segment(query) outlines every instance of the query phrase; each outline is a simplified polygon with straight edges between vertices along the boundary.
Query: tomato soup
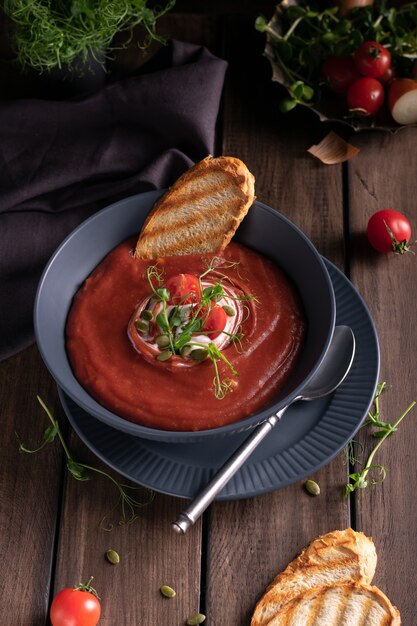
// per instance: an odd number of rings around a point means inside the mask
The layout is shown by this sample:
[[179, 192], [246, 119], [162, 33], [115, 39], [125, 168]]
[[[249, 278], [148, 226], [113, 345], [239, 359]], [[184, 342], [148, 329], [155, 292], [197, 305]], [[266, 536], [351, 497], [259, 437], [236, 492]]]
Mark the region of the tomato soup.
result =
[[[85, 282], [74, 298], [66, 325], [66, 346], [73, 372], [80, 383], [99, 403], [124, 419], [152, 428], [179, 431], [210, 429], [235, 422], [260, 409], [285, 383], [294, 367], [301, 350], [306, 329], [306, 323], [298, 294], [282, 270], [270, 260], [234, 241], [219, 255], [193, 255], [169, 257], [155, 261], [138, 260], [132, 257], [136, 239], [129, 239], [111, 251]], [[159, 346], [160, 338], [153, 330], [155, 323], [146, 321], [144, 311], [158, 320], [162, 309], [164, 292], [153, 293], [155, 270], [161, 285], [174, 285], [172, 277], [206, 275], [208, 283], [200, 282], [202, 294], [213, 293], [219, 288], [223, 295], [215, 295], [205, 308], [205, 319], [199, 323], [192, 340], [202, 356], [201, 360], [190, 359], [183, 348], [172, 355], [169, 345]], [[179, 346], [183, 338], [182, 329], [200, 317], [202, 306], [191, 299], [184, 301], [188, 308], [188, 319], [173, 322]], [[168, 302], [167, 315], [183, 315], [183, 308]], [[162, 293], [158, 309], [150, 310]], [[197, 288], [191, 287], [192, 295]]]

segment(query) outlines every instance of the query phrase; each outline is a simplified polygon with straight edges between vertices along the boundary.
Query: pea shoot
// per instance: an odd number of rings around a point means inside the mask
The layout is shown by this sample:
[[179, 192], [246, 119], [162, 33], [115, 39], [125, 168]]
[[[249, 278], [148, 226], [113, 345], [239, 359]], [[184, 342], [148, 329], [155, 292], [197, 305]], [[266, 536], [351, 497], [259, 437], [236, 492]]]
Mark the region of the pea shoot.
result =
[[145, 35], [141, 47], [145, 48], [153, 41], [166, 42], [156, 31], [157, 21], [174, 6], [176, 0], [169, 0], [165, 5], [151, 8], [145, 0], [119, 0], [115, 2], [91, 2], [91, 0], [79, 0], [70, 2], [65, 0], [5, 0], [3, 7], [4, 12], [13, 22], [14, 43], [18, 62], [23, 66], [29, 66], [43, 72], [71, 64], [79, 57], [85, 62], [91, 52], [97, 60], [104, 64], [104, 60], [100, 60], [100, 55], [103, 50], [112, 49], [115, 35], [123, 31], [128, 33], [124, 43], [117, 42], [119, 47], [127, 47], [131, 42], [134, 27], [142, 25]]
[[120, 507], [121, 513], [118, 524], [123, 525], [129, 525], [135, 521], [139, 516], [139, 511], [153, 500], [155, 495], [153, 491], [147, 490], [147, 498], [143, 501], [137, 499], [135, 492], [142, 488], [136, 487], [121, 483], [112, 476], [103, 470], [96, 467], [85, 464], [74, 459], [64, 438], [57, 419], [53, 415], [51, 411], [39, 395], [37, 399], [48, 418], [51, 423], [44, 432], [40, 443], [35, 449], [28, 448], [16, 433], [19, 446], [19, 451], [25, 453], [32, 454], [40, 451], [48, 444], [53, 443], [57, 437], [60, 442], [66, 456], [66, 462], [67, 468], [73, 478], [79, 481], [86, 481], [90, 480], [91, 472], [109, 479], [114, 486], [118, 494], [118, 499], [112, 510], [101, 519], [100, 526], [102, 530], [110, 531], [113, 527], [113, 523], [108, 521], [110, 515], [116, 508]]
[[414, 62], [417, 57], [417, 2], [410, 2], [397, 7], [388, 7], [383, 3], [376, 3], [372, 6], [354, 8], [347, 16], [340, 15], [339, 7], [331, 6], [323, 10], [319, 3], [312, 0], [309, 4], [289, 5], [285, 3], [280, 4], [273, 19], [268, 22], [264, 16], [259, 16], [254, 25], [258, 31], [266, 34], [273, 59], [282, 75], [280, 80], [287, 88], [290, 95], [281, 102], [281, 110], [286, 113], [300, 103], [308, 105], [317, 104], [322, 100], [321, 90], [324, 83], [320, 73], [321, 67], [325, 59], [332, 56], [341, 57], [351, 56], [356, 49], [365, 41], [377, 41], [389, 50], [399, 75], [406, 77], [411, 75]]
[[[349, 474], [350, 481], [345, 486], [345, 497], [358, 489], [362, 489], [366, 488], [370, 485], [375, 485], [385, 480], [387, 473], [387, 467], [374, 463], [374, 459], [378, 451], [386, 439], [397, 431], [398, 427], [401, 422], [416, 404], [416, 401], [411, 402], [402, 414], [393, 424], [383, 421], [381, 417], [379, 402], [382, 393], [388, 385], [384, 382], [378, 384], [372, 408], [368, 413], [368, 418], [364, 426], [370, 425], [377, 429], [372, 432], [373, 438], [380, 439], [369, 454], [362, 470]], [[356, 442], [351, 441], [348, 446], [347, 450], [349, 462], [353, 465], [360, 462], [354, 455], [354, 446]], [[367, 476], [371, 472], [377, 474], [377, 478]]]
[[[238, 273], [239, 263], [214, 257], [204, 272], [198, 276], [183, 274], [170, 278], [164, 283], [162, 271], [155, 265], [148, 267], [146, 274], [151, 292], [151, 303], [148, 308], [154, 311], [158, 335], [154, 341], [161, 351], [155, 358], [159, 361], [168, 361], [175, 356], [199, 362], [210, 360], [214, 368], [213, 391], [216, 398], [221, 399], [237, 385], [231, 377], [222, 378], [220, 364], [224, 363], [236, 379], [239, 374], [232, 364], [215, 344], [214, 339], [222, 333], [234, 345], [237, 351], [241, 350], [243, 335], [242, 326], [235, 307], [230, 305], [234, 300], [244, 303], [257, 300], [253, 295], [237, 295], [226, 287], [227, 282], [234, 283], [224, 270], [234, 270]], [[233, 332], [226, 330], [228, 318], [239, 318], [237, 325]], [[136, 330], [140, 333], [147, 332], [148, 328], [135, 323]], [[246, 304], [241, 304], [241, 308], [247, 312], [245, 319], [251, 313]], [[201, 336], [206, 336], [213, 341], [203, 342]], [[218, 304], [226, 299], [227, 304]], [[211, 279], [207, 285], [209, 275]]]

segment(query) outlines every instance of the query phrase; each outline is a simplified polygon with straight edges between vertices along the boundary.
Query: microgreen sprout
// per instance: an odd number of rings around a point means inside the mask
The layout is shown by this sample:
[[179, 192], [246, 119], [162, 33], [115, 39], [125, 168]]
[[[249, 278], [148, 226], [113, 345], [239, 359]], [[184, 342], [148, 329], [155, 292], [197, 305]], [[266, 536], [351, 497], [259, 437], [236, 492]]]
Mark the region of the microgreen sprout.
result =
[[[156, 265], [148, 266], [146, 273], [148, 282], [153, 293], [156, 299], [162, 299], [162, 297], [166, 295], [160, 288], [163, 283], [163, 272]], [[169, 294], [167, 298], [169, 300]]]
[[272, 21], [268, 22], [264, 16], [259, 16], [255, 22], [255, 29], [266, 34], [269, 47], [275, 63], [282, 74], [283, 82], [290, 93], [280, 104], [281, 111], [287, 112], [300, 103], [308, 105], [320, 103], [322, 96], [321, 92], [324, 82], [320, 71], [325, 59], [331, 56], [342, 57], [351, 56], [361, 43], [374, 40], [389, 49], [398, 75], [411, 77], [414, 62], [417, 57], [417, 2], [398, 3], [398, 6], [386, 6], [385, 1], [372, 6], [356, 7], [346, 16], [341, 15], [338, 6], [330, 6], [321, 10], [316, 10], [307, 4], [298, 4], [280, 3]]
[[242, 280], [245, 278], [241, 275], [241, 265], [239, 261], [235, 261], [224, 259], [220, 257], [214, 256], [210, 261], [207, 266], [206, 270], [199, 276], [200, 281], [210, 274], [218, 277], [220, 284], [225, 281], [226, 281], [233, 285], [234, 282], [230, 275], [224, 273], [224, 270], [231, 270], [235, 272], [238, 277]]
[[215, 397], [218, 399], [224, 398], [227, 393], [233, 391], [234, 383], [232, 379], [228, 378], [221, 380], [218, 367], [218, 363], [221, 359], [228, 366], [236, 378], [239, 375], [230, 362], [217, 348], [212, 342], [208, 346], [208, 358], [210, 358], [213, 364], [215, 375], [213, 381], [213, 389]]
[[41, 397], [37, 396], [37, 400], [46, 414], [51, 424], [44, 431], [40, 445], [33, 449], [28, 448], [21, 440], [19, 436], [16, 434], [19, 444], [19, 451], [31, 454], [40, 451], [45, 445], [53, 442], [57, 435], [66, 456], [66, 466], [73, 478], [79, 481], [88, 481], [92, 472], [108, 479], [114, 486], [118, 494], [117, 502], [111, 511], [103, 517], [100, 523], [100, 528], [109, 531], [113, 529], [113, 524], [108, 521], [110, 515], [116, 508], [120, 507], [121, 511], [119, 522], [120, 525], [128, 525], [134, 522], [139, 516], [139, 510], [151, 502], [154, 498], [154, 491], [147, 490], [148, 497], [146, 501], [141, 501], [136, 498], [135, 493], [139, 488], [121, 483], [116, 479], [105, 471], [90, 465], [76, 461], [73, 457], [64, 438], [57, 419], [53, 415], [51, 411], [44, 402]]
[[244, 336], [242, 331], [242, 327], [240, 324], [234, 333], [229, 333], [223, 330], [224, 334], [225, 334], [229, 336], [230, 341], [234, 344], [236, 351], [240, 354], [242, 354], [244, 350], [242, 344], [242, 340]]
[[[381, 482], [386, 478], [387, 472], [387, 468], [382, 465], [373, 463], [375, 456], [379, 449], [387, 438], [397, 431], [398, 427], [401, 422], [415, 405], [415, 401], [411, 402], [398, 419], [392, 424], [381, 420], [379, 401], [381, 395], [387, 386], [385, 382], [378, 384], [372, 408], [368, 413], [368, 418], [364, 426], [370, 425], [378, 429], [373, 431], [373, 436], [379, 440], [372, 450], [369, 454], [362, 470], [349, 474], [350, 482], [345, 485], [345, 493], [346, 497], [357, 489], [362, 489], [366, 488], [370, 485], [375, 485]], [[348, 445], [347, 454], [351, 464], [359, 463], [359, 459], [355, 458], [354, 447], [355, 442], [351, 441]], [[367, 476], [371, 471], [374, 476], [376, 471], [377, 478]]]
[[368, 418], [364, 425], [371, 425], [379, 429], [372, 432], [372, 436], [376, 438], [382, 438], [386, 433], [390, 435], [397, 431], [397, 428], [390, 424], [381, 420], [381, 417], [379, 403], [380, 396], [387, 387], [386, 381], [378, 384], [373, 403], [373, 410], [368, 411]]
[[[231, 378], [221, 379], [220, 362], [224, 363], [229, 369], [233, 375], [237, 377], [238, 373], [231, 363], [217, 347], [214, 342], [204, 343], [198, 343], [195, 339], [195, 335], [204, 335], [209, 337], [213, 334], [218, 334], [219, 330], [208, 330], [203, 327], [213, 307], [225, 297], [242, 302], [258, 302], [255, 296], [250, 294], [234, 295], [225, 290], [224, 284], [227, 280], [233, 286], [233, 279], [223, 271], [227, 270], [234, 270], [238, 274], [239, 262], [225, 260], [218, 257], [213, 257], [204, 271], [198, 276], [199, 290], [199, 299], [191, 306], [185, 319], [181, 313], [181, 305], [189, 302], [195, 294], [189, 293], [182, 296], [180, 302], [174, 305], [169, 303], [171, 296], [168, 290], [164, 287], [163, 272], [156, 266], [150, 266], [147, 270], [147, 278], [152, 294], [152, 300], [159, 304], [159, 311], [156, 315], [155, 320], [164, 337], [161, 347], [164, 351], [156, 357], [160, 361], [166, 361], [175, 355], [200, 361], [208, 359], [212, 362], [214, 372], [213, 389], [215, 397], [221, 399], [229, 392], [233, 390], [235, 383]], [[228, 336], [231, 342], [240, 354], [243, 350], [242, 342], [243, 334], [241, 323], [234, 333], [230, 333], [224, 329], [220, 331]], [[204, 286], [203, 281], [210, 275], [214, 275], [216, 283]], [[233, 317], [235, 309], [225, 304], [224, 309], [229, 317]], [[244, 308], [246, 313], [244, 321], [250, 316], [250, 308], [245, 303]]]
[[163, 7], [154, 5], [153, 9], [147, 5], [146, 0], [120, 0], [93, 2], [86, 0], [5, 0], [3, 10], [13, 22], [14, 42], [19, 63], [24, 66], [30, 66], [41, 72], [71, 64], [79, 58], [85, 62], [91, 53], [98, 62], [105, 63], [100, 58], [102, 51], [114, 49], [114, 36], [121, 32], [127, 33], [124, 42], [118, 44], [118, 48], [124, 48], [131, 44], [135, 27], [142, 26], [145, 34], [143, 43], [137, 47], [145, 48], [154, 40], [164, 43], [165, 39], [156, 33], [157, 20], [174, 6], [175, 0], [169, 0]]

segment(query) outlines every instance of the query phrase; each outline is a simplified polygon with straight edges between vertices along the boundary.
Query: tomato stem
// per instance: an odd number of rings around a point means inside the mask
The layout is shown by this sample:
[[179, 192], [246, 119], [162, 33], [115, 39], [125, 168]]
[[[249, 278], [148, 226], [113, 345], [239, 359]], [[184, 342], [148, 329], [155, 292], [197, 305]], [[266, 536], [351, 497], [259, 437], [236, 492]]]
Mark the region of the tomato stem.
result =
[[411, 250], [411, 244], [406, 239], [399, 241], [397, 239], [385, 220], [384, 219], [384, 224], [387, 231], [391, 239], [392, 243], [392, 247], [394, 254], [404, 254], [408, 252], [415, 254], [413, 250]]
[[90, 575], [90, 577], [86, 583], [79, 583], [77, 587], [74, 587], [75, 590], [91, 593], [92, 594], [99, 599], [100, 599], [97, 592], [91, 585], [91, 583], [94, 577]]

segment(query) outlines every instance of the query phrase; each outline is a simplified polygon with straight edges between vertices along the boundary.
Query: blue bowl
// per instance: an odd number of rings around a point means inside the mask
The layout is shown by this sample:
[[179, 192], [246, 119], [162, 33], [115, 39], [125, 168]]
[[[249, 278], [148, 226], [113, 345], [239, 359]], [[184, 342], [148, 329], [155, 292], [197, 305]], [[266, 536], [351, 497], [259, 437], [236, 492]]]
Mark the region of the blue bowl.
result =
[[326, 353], [333, 334], [335, 322], [335, 300], [331, 281], [322, 258], [307, 237], [291, 222], [272, 208], [256, 201], [236, 233], [236, 240], [272, 259], [286, 272], [296, 287], [303, 304], [307, 321], [307, 333], [301, 355], [293, 372], [280, 392], [259, 411], [235, 423], [213, 429], [191, 432], [177, 432], [150, 428], [125, 420], [107, 409], [94, 400], [74, 377], [65, 349], [65, 325], [73, 297], [86, 278], [111, 250], [125, 239], [139, 233], [146, 217], [155, 202], [163, 192], [154, 191], [127, 198], [102, 210], [81, 224], [63, 241], [46, 266], [39, 284], [35, 301], [34, 316], [35, 335], [42, 358], [56, 382], [82, 409], [113, 428], [138, 437], [169, 442], [181, 442], [200, 441], [204, 438], [237, 433], [254, 427], [279, 410], [297, 396], [315, 373]]

